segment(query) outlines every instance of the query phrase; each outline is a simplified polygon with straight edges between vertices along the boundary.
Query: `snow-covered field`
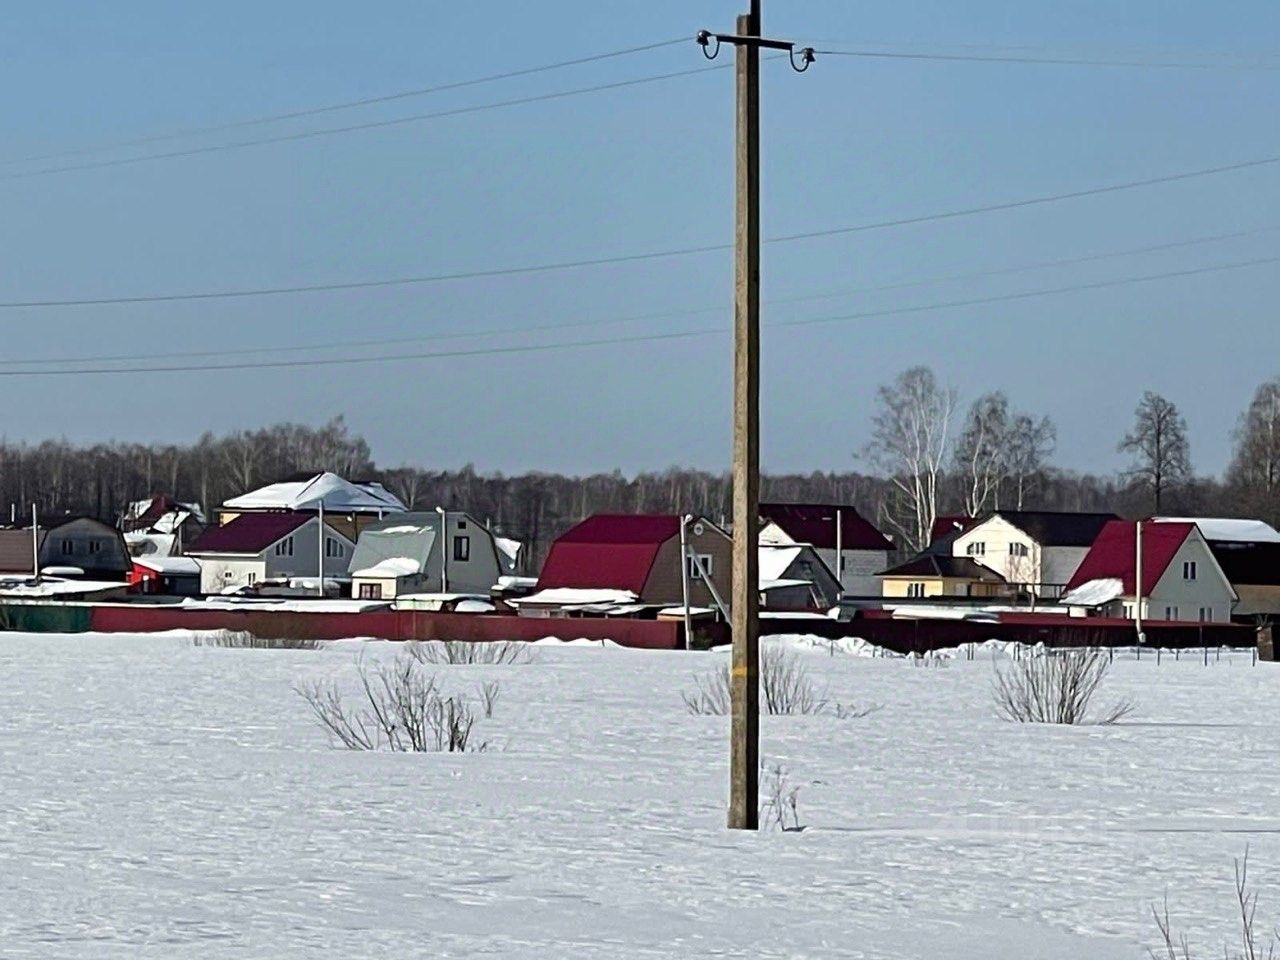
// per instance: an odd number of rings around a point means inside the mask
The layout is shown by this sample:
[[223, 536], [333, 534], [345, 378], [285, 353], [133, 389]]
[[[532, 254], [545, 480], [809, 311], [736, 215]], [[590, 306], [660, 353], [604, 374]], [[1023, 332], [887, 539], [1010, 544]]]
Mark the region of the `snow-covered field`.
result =
[[[1052, 728], [1007, 724], [991, 714], [989, 659], [922, 667], [904, 661], [807, 651], [805, 662], [839, 700], [883, 705], [864, 719], [763, 717], [763, 754], [791, 771], [803, 832], [733, 833], [724, 830], [727, 719], [688, 715], [679, 691], [725, 655], [536, 647], [536, 662], [519, 666], [442, 668], [447, 686], [468, 691], [482, 678], [502, 684], [495, 719], [483, 723], [490, 751], [463, 755], [363, 753], [332, 749], [292, 687], [312, 679], [351, 678], [359, 644], [340, 643], [315, 652], [196, 648], [180, 637], [32, 636], [0, 633], [0, 956], [5, 958], [618, 957], [1138, 958], [1153, 941], [1149, 906], [1168, 893], [1171, 913], [1196, 945], [1217, 956], [1232, 931], [1232, 860], [1250, 844], [1263, 924], [1280, 918], [1280, 669], [1239, 654], [1203, 667], [1200, 658], [1117, 660], [1108, 691], [1136, 701], [1134, 715], [1110, 728]], [[366, 656], [395, 656], [390, 644], [369, 644]]]

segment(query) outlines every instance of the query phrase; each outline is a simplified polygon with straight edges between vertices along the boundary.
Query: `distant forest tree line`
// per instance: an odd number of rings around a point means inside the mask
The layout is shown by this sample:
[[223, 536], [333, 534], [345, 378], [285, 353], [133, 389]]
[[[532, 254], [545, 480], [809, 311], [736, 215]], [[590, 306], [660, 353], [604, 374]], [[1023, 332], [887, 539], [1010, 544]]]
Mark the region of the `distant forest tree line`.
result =
[[[850, 503], [889, 533], [905, 553], [925, 546], [936, 517], [953, 514], [977, 515], [997, 508], [1114, 512], [1128, 516], [1152, 513], [1245, 516], [1280, 522], [1280, 376], [1261, 385], [1232, 429], [1233, 459], [1222, 478], [1195, 475], [1185, 421], [1172, 401], [1152, 392], [1144, 394], [1116, 448], [1132, 457], [1129, 469], [1114, 475], [1083, 474], [1053, 464], [1057, 433], [1051, 419], [1016, 410], [1002, 391], [984, 394], [961, 409], [957, 395], [925, 367], [913, 367], [879, 389], [870, 440], [858, 456], [866, 471], [767, 475], [762, 480], [762, 497], [769, 500]], [[20, 525], [28, 522], [33, 503], [45, 518], [84, 514], [113, 522], [127, 503], [161, 493], [212, 508], [236, 494], [302, 472], [329, 470], [352, 479], [378, 479], [412, 508], [430, 509], [438, 505], [467, 510], [499, 533], [525, 542], [527, 570], [536, 570], [552, 539], [582, 518], [596, 512], [689, 512], [723, 522], [732, 511], [729, 474], [679, 468], [627, 476], [618, 471], [575, 477], [539, 472], [510, 476], [409, 466], [379, 468], [367, 443], [339, 417], [319, 427], [287, 423], [220, 436], [206, 434], [190, 446], [114, 442], [80, 445], [57, 439], [34, 444], [0, 441], [0, 498]]]

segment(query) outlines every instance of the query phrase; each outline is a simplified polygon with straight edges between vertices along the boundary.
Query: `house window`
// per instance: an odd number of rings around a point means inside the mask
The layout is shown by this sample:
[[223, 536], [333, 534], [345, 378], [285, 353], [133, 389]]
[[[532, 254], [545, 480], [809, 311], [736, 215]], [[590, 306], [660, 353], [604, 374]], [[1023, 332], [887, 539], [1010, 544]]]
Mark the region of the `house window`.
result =
[[1010, 557], [1014, 557], [1023, 558], [1028, 556], [1028, 548], [1026, 544], [1018, 542], [1013, 542], [1008, 545], [1008, 552]]
[[985, 556], [985, 542], [974, 542], [967, 545], [966, 550], [967, 555], [972, 556]]
[[1213, 607], [1199, 607], [1199, 620], [1202, 622], [1208, 622], [1213, 620]]
[[1187, 581], [1193, 581], [1197, 579], [1197, 561], [1185, 561], [1183, 564], [1183, 578]]
[[456, 524], [457, 529], [462, 530], [467, 529], [467, 522], [464, 520], [459, 520]]
[[61, 539], [60, 547], [61, 553], [65, 555], [74, 555], [74, 540], [67, 538]]
[[382, 597], [382, 584], [378, 583], [363, 583], [359, 585], [358, 595], [358, 599], [371, 600], [380, 600]]
[[1133, 619], [1134, 609], [1133, 604], [1123, 604], [1122, 613], [1123, 618], [1128, 619]]
[[1178, 619], [1179, 612], [1177, 606], [1165, 606], [1165, 619], [1170, 621]]
[[708, 578], [714, 576], [713, 565], [714, 556], [707, 554], [700, 554], [695, 558], [691, 556], [688, 560], [689, 572], [689, 578], [692, 580], [698, 580], [703, 579], [703, 570]]
[[257, 577], [255, 572], [248, 572], [246, 580], [248, 585], [253, 586], [256, 582]]
[[469, 536], [461, 535], [456, 535], [453, 539], [453, 560], [464, 562], [469, 560], [470, 552], [470, 540]]
[[92, 555], [101, 552], [102, 546], [102, 541], [93, 540], [88, 542], [88, 553]]
[[285, 556], [292, 557], [294, 554], [294, 540], [292, 536], [288, 536], [275, 545], [274, 552], [276, 556]]
[[329, 558], [341, 558], [345, 556], [345, 547], [342, 542], [334, 538], [326, 537], [325, 544], [325, 556]]
[[910, 598], [921, 598], [925, 597], [925, 592], [926, 584], [922, 582], [913, 582], [908, 584], [907, 595]]

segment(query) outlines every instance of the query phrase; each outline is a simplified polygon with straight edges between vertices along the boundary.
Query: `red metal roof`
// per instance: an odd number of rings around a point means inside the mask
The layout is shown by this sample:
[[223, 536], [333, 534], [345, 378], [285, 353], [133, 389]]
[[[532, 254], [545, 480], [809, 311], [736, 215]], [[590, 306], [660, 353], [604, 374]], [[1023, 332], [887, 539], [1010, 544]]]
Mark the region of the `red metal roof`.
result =
[[207, 528], [187, 549], [188, 554], [217, 553], [257, 554], [312, 519], [313, 515], [278, 511], [277, 513], [245, 513], [226, 524]]
[[[1067, 586], [1068, 591], [1090, 581], [1110, 578], [1121, 579], [1125, 596], [1135, 596], [1136, 528], [1134, 521], [1113, 520], [1105, 525]], [[1149, 595], [1186, 539], [1196, 529], [1192, 523], [1158, 523], [1144, 522], [1142, 529], [1142, 594]]]
[[762, 503], [759, 509], [762, 517], [777, 524], [794, 541], [832, 550], [836, 547], [836, 515], [840, 511], [842, 549], [892, 551], [895, 546], [876, 527], [860, 515], [856, 509], [850, 505]]
[[671, 515], [633, 515], [599, 514], [588, 518], [569, 530], [554, 542], [542, 569], [537, 585], [538, 589], [565, 587], [631, 590], [638, 595], [642, 593], [657, 553], [663, 544], [679, 534], [679, 518]]
[[936, 517], [931, 527], [930, 544], [935, 543], [945, 537], [962, 532], [970, 526], [977, 522], [977, 519], [962, 514], [960, 515], [945, 515]]

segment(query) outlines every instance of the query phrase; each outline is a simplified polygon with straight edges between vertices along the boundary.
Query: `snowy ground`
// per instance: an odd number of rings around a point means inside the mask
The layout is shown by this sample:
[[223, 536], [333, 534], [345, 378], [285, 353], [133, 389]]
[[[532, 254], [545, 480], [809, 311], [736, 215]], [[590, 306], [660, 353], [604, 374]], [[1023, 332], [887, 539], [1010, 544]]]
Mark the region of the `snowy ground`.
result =
[[[884, 705], [864, 720], [765, 717], [764, 756], [786, 764], [796, 785], [803, 832], [750, 835], [724, 831], [727, 720], [687, 714], [678, 692], [725, 655], [540, 648], [529, 666], [444, 668], [449, 686], [470, 690], [480, 678], [499, 678], [502, 697], [484, 732], [496, 749], [469, 755], [370, 754], [333, 750], [292, 688], [302, 680], [352, 676], [357, 643], [303, 652], [196, 648], [179, 637], [0, 636], [0, 956], [6, 958], [617, 957], [1138, 958], [1151, 941], [1150, 905], [1168, 892], [1171, 912], [1197, 945], [1216, 957], [1230, 931], [1232, 861], [1249, 844], [1261, 895], [1259, 920], [1280, 919], [1280, 741], [1275, 728], [1280, 669], [1239, 654], [1204, 667], [1199, 658], [1117, 661], [1110, 691], [1136, 700], [1137, 712], [1116, 727], [1063, 729], [1014, 725], [993, 719], [990, 706], [991, 661], [957, 661], [938, 667], [812, 651], [804, 657], [837, 699]], [[394, 656], [391, 645], [373, 644], [369, 656]]]

